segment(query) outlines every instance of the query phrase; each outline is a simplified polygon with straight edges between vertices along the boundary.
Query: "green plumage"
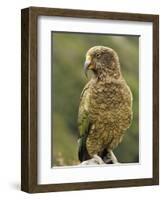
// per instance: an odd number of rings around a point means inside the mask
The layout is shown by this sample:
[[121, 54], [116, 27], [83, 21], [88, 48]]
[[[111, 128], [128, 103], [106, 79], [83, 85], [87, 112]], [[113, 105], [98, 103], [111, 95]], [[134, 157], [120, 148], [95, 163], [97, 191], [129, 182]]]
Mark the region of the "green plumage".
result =
[[85, 70], [89, 69], [93, 71], [94, 75], [84, 88], [81, 95], [78, 118], [78, 125], [80, 134], [79, 141], [79, 160], [83, 161], [93, 157], [96, 154], [102, 156], [103, 152], [107, 150], [114, 150], [121, 141], [125, 132], [129, 127], [131, 123], [132, 119], [132, 94], [121, 73], [119, 60], [117, 53], [113, 50], [107, 47], [98, 46], [92, 48], [87, 52], [86, 57], [86, 61]]

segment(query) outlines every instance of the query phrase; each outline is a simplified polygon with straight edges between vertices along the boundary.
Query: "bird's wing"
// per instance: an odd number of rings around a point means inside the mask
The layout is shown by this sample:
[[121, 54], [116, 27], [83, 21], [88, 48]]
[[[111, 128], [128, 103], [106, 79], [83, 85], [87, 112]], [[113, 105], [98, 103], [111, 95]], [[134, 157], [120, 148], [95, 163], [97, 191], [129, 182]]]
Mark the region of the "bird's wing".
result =
[[80, 101], [78, 117], [78, 126], [80, 135], [79, 138], [78, 143], [79, 141], [79, 147], [78, 152], [79, 160], [82, 161], [89, 159], [88, 153], [86, 147], [86, 140], [89, 133], [90, 125], [89, 115], [88, 108], [89, 99], [89, 95], [90, 81], [85, 87], [83, 90], [81, 94]]

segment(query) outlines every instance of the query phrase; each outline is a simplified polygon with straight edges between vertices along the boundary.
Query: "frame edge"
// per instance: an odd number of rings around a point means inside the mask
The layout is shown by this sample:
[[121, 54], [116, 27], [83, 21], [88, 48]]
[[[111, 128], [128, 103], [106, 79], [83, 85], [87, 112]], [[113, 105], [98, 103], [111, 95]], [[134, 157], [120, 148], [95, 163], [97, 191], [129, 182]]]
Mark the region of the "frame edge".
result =
[[37, 25], [36, 21], [37, 17], [34, 13], [31, 12], [31, 8], [26, 8], [21, 10], [21, 190], [25, 192], [32, 193], [35, 189], [37, 185], [37, 72], [37, 45], [37, 41], [36, 37], [37, 33]]
[[28, 131], [29, 131], [28, 127], [29, 123], [28, 116], [28, 103], [29, 105], [28, 98], [28, 86], [29, 82], [28, 77], [29, 69], [28, 71], [29, 61], [29, 54], [28, 56], [29, 48], [28, 42], [29, 40], [29, 7], [25, 9], [21, 10], [21, 190], [24, 191], [28, 192], [29, 190], [29, 172], [27, 166], [29, 166], [29, 156], [28, 154], [29, 150]]
[[159, 185], [159, 15], [155, 15], [154, 17], [153, 15], [153, 184], [155, 185]]

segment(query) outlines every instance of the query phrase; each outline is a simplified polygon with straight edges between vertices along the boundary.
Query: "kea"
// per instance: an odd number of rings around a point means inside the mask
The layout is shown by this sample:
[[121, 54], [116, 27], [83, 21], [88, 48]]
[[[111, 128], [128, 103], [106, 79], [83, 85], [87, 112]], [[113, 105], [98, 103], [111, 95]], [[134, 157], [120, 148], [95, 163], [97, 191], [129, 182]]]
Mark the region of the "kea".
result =
[[88, 70], [92, 71], [92, 75], [89, 81], [84, 88], [81, 94], [80, 101], [78, 117], [78, 126], [80, 135], [78, 142], [79, 145], [78, 150], [78, 155], [80, 162], [95, 158], [98, 164], [102, 161], [107, 164], [114, 163], [118, 162], [114, 155], [113, 151], [118, 145], [121, 142], [126, 131], [130, 127], [132, 120], [133, 113], [132, 110], [132, 94], [130, 89], [122, 75], [121, 68], [118, 55], [114, 50], [108, 47], [100, 46], [95, 46], [90, 48], [86, 54], [86, 60], [84, 66], [84, 70], [86, 75], [88, 75]]

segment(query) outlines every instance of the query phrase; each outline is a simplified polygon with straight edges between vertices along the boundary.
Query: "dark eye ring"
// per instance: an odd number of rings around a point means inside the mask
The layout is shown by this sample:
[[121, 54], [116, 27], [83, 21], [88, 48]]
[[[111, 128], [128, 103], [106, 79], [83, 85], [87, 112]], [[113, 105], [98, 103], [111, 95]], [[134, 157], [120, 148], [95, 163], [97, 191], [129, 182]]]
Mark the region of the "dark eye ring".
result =
[[101, 55], [100, 54], [96, 54], [96, 57], [99, 58], [100, 58]]

